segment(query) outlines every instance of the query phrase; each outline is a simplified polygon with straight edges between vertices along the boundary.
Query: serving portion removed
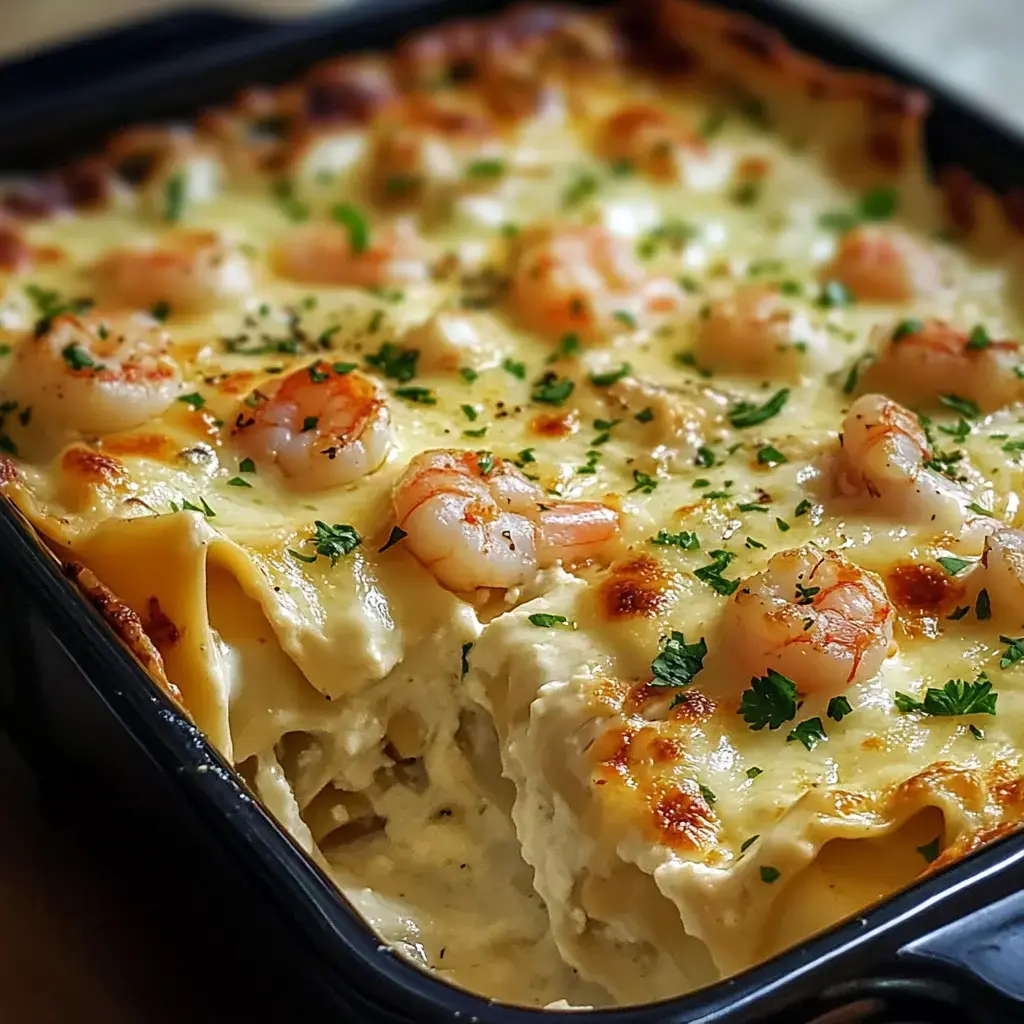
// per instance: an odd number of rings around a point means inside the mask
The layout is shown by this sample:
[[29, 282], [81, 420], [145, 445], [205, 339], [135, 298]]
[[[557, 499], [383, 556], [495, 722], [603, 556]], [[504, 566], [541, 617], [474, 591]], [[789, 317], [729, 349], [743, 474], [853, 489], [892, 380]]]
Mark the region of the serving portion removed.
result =
[[75, 167], [0, 186], [0, 490], [20, 508], [160, 681], [387, 943], [454, 984], [508, 1002], [584, 1006], [647, 1002], [699, 988], [762, 961], [1016, 827], [1024, 812], [1024, 422], [1024, 328], [1017, 305], [1021, 247], [998, 202], [958, 176], [942, 191], [924, 182], [917, 145], [924, 100], [878, 80], [823, 69], [749, 21], [676, 0], [617, 11], [530, 7], [430, 30], [385, 55], [342, 57], [281, 88], [254, 88], [190, 125], [129, 128]]

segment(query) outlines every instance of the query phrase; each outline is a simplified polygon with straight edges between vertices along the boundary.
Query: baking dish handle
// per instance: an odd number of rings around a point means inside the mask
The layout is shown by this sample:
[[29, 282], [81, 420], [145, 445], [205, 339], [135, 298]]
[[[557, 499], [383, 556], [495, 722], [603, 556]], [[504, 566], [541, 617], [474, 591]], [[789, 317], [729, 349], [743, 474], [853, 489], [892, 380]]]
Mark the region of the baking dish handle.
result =
[[994, 1021], [1024, 1019], [1024, 891], [1014, 890], [982, 907], [973, 910], [902, 947], [897, 957], [903, 977], [909, 974], [924, 981], [960, 983], [979, 993], [979, 1003], [992, 1008]]

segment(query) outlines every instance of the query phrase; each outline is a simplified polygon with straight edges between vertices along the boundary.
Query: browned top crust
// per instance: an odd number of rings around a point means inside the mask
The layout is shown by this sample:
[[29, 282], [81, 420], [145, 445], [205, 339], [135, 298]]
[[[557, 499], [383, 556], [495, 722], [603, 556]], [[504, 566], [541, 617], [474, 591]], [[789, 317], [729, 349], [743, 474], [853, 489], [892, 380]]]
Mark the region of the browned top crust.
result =
[[63, 565], [64, 574], [75, 583], [167, 695], [180, 705], [182, 698], [178, 687], [167, 678], [163, 659], [144, 627], [137, 614], [98, 579], [92, 572], [79, 562], [72, 561]]
[[[287, 167], [319, 132], [345, 125], [367, 125], [392, 111], [398, 101], [448, 85], [474, 94], [497, 119], [529, 117], [543, 103], [546, 85], [553, 80], [607, 73], [632, 64], [675, 79], [690, 77], [770, 110], [787, 107], [790, 121], [818, 137], [824, 124], [844, 137], [835, 139], [834, 164], [843, 173], [857, 166], [891, 178], [923, 170], [922, 123], [929, 107], [926, 95], [878, 76], [833, 68], [795, 51], [779, 33], [748, 17], [688, 0], [643, 0], [594, 12], [556, 4], [521, 4], [484, 19], [455, 21], [411, 35], [390, 55], [346, 55], [321, 63], [296, 82], [273, 88], [253, 87], [240, 92], [232, 105], [200, 112], [192, 131], [158, 126], [128, 128], [111, 138], [102, 153], [5, 190], [0, 198], [0, 216], [30, 219], [50, 216], [62, 209], [106, 203], [119, 186], [144, 184], [170, 152], [188, 148], [215, 147], [229, 166], [273, 174]], [[1018, 233], [1024, 230], [1024, 191], [993, 197], [962, 168], [944, 168], [937, 179], [948, 228], [965, 237], [981, 230], [985, 219]]]

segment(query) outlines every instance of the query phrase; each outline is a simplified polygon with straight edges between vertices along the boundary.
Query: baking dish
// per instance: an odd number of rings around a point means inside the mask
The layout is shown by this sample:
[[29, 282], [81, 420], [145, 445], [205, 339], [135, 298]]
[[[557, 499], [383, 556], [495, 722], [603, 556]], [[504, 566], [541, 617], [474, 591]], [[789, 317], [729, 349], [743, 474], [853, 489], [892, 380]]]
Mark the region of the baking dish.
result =
[[[153, 762], [174, 780], [173, 790], [188, 803], [189, 815], [216, 836], [238, 879], [250, 880], [274, 898], [251, 905], [245, 918], [264, 913], [286, 937], [326, 998], [372, 1003], [378, 1020], [388, 1007], [400, 1006], [396, 1019], [434, 1019], [457, 1013], [495, 1020], [526, 1019], [526, 1011], [492, 1007], [416, 974], [377, 945], [342, 907], [337, 897], [276, 832], [192, 729], [136, 681], [119, 678], [133, 663], [60, 598], [53, 577], [39, 595], [60, 642], [95, 680], [96, 693], [139, 738]], [[1017, 845], [1010, 840], [935, 880], [930, 880], [870, 914], [737, 979], [653, 1012], [640, 1010], [596, 1015], [603, 1019], [690, 1019], [725, 1014], [730, 1019], [752, 1019], [814, 994], [820, 1005], [821, 978], [857, 975], [886, 960], [900, 944], [968, 907], [1011, 888]], [[112, 112], [107, 101], [124, 88], [132, 98], [119, 113], [123, 120], [185, 112], [184, 102], [198, 103], [253, 77], [275, 77], [297, 70], [297, 65], [336, 47], [325, 22], [288, 31], [284, 39], [252, 29], [226, 50], [211, 49], [199, 55], [183, 97], [175, 89], [187, 66], [152, 67], [103, 86], [89, 104], [79, 100], [65, 110], [60, 95], [39, 98], [28, 112], [15, 113], [7, 137], [26, 139], [24, 151], [12, 153], [12, 163], [57, 159], [59, 152], [46, 150], [48, 129], [60, 114], [79, 126], [73, 144], [86, 143], [89, 131], [104, 131]], [[62, 758], [82, 763], [97, 760], [122, 779], [139, 777], [109, 763], [116, 745], [85, 724], [85, 709], [75, 706], [82, 695], [50, 690], [45, 683], [62, 675], [48, 650], [56, 641], [35, 641], [40, 627], [24, 622], [31, 602], [17, 600], [6, 618], [12, 629], [12, 659], [35, 658], [38, 668], [15, 666], [14, 703], [28, 711], [19, 717], [42, 728], [22, 730], [22, 735], [58, 738]], [[845, 1001], [877, 990], [886, 1000], [913, 999], [915, 990], [907, 972], [893, 971], [875, 986], [840, 989], [826, 998]], [[355, 47], [382, 41], [386, 32], [378, 25], [361, 24], [356, 13], [329, 23]], [[904, 951], [904, 959], [946, 955], [966, 944], [964, 938], [947, 933]], [[28, 587], [38, 570], [25, 561], [32, 549], [11, 542], [12, 576]], [[156, 798], [133, 785], [137, 799], [166, 815], [166, 796]], [[966, 988], [932, 988], [934, 998], [965, 999]], [[982, 163], [972, 169], [989, 181], [999, 163], [993, 156], [991, 168]], [[439, 11], [420, 7], [408, 15], [411, 22]], [[376, 964], [374, 970], [354, 970], [358, 959]], [[44, 752], [41, 760], [55, 766], [55, 755]], [[31, 685], [33, 669], [46, 679]], [[22, 647], [26, 635], [33, 638], [27, 653]], [[314, 905], [320, 910], [315, 920], [307, 912]], [[809, 1005], [788, 1014], [813, 1012]], [[987, 148], [976, 141], [971, 153]]]

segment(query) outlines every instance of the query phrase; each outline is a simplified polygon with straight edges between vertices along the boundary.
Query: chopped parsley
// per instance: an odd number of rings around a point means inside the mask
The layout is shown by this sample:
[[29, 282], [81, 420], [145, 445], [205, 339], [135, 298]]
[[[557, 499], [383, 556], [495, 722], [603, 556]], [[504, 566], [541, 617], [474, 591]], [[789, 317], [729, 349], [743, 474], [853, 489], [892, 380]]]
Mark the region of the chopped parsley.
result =
[[770, 668], [766, 675], [751, 680], [751, 687], [742, 693], [739, 713], [752, 730], [759, 731], [767, 726], [772, 730], [779, 729], [784, 723], [794, 719], [797, 711], [797, 691], [793, 680]]
[[419, 350], [406, 348], [391, 342], [384, 342], [376, 353], [367, 354], [364, 358], [366, 363], [380, 370], [385, 377], [403, 383], [411, 381], [416, 375], [419, 356]]
[[992, 342], [987, 330], [984, 325], [978, 324], [971, 328], [965, 348], [967, 350], [981, 350], [990, 346]]
[[825, 309], [846, 307], [853, 303], [853, 296], [844, 284], [837, 280], [829, 280], [823, 284], [817, 301], [819, 306]]
[[179, 396], [177, 400], [188, 405], [193, 409], [201, 409], [205, 404], [205, 398], [197, 392]]
[[168, 223], [176, 223], [181, 220], [187, 199], [187, 184], [185, 176], [180, 172], [171, 176], [164, 185], [163, 204], [163, 218]]
[[796, 725], [787, 737], [787, 742], [797, 740], [803, 744], [808, 751], [813, 750], [819, 743], [828, 740], [820, 717], [815, 717], [803, 721]]
[[650, 543], [661, 546], [675, 546], [685, 550], [699, 550], [700, 546], [699, 536], [694, 531], [683, 531], [673, 534], [663, 529], [654, 537], [650, 538]]
[[502, 369], [506, 372], [520, 380], [525, 379], [527, 371], [525, 363], [516, 361], [506, 357], [502, 364]]
[[318, 426], [319, 418], [318, 416], [305, 416], [303, 422], [301, 432], [307, 432], [313, 430]]
[[182, 509], [201, 513], [207, 518], [213, 518], [216, 514], [203, 497], [199, 497], [200, 507], [186, 500], [182, 500]]
[[477, 371], [470, 367], [460, 367], [459, 373], [463, 380], [471, 384], [477, 380], [479, 375]]
[[468, 655], [474, 645], [472, 642], [465, 642], [461, 648], [461, 674], [464, 679], [469, 670]]
[[235, 476], [227, 480], [227, 485], [231, 486], [251, 488], [252, 484], [240, 476]]
[[595, 195], [600, 187], [597, 177], [593, 174], [588, 172], [582, 172], [566, 188], [562, 197], [562, 205], [566, 208], [577, 206]]
[[385, 544], [378, 549], [381, 554], [405, 538], [409, 534], [397, 525], [393, 527]]
[[729, 420], [732, 426], [740, 429], [758, 425], [778, 415], [786, 404], [789, 396], [789, 389], [783, 388], [778, 391], [762, 405], [757, 405], [744, 401], [738, 403], [729, 410]]
[[943, 556], [936, 559], [937, 563], [944, 569], [947, 574], [954, 577], [972, 564], [969, 560], [964, 559], [952, 556]]
[[851, 366], [844, 380], [842, 387], [843, 394], [849, 395], [853, 393], [857, 388], [861, 374], [865, 366], [868, 365], [874, 361], [874, 355], [870, 353], [865, 353], [858, 357]]
[[874, 222], [888, 220], [895, 216], [899, 203], [898, 191], [890, 187], [879, 187], [868, 191], [861, 196], [853, 210], [831, 212], [822, 214], [817, 221], [822, 228], [843, 232], [851, 230], [864, 222]]
[[897, 343], [908, 337], [921, 333], [924, 329], [924, 323], [920, 319], [913, 318], [900, 321], [895, 327], [891, 336], [891, 342]]
[[472, 179], [497, 179], [506, 173], [507, 167], [506, 161], [495, 158], [483, 158], [470, 162], [465, 169], [465, 176]]
[[977, 740], [983, 740], [985, 736], [984, 731], [972, 723], [969, 726], [969, 730], [972, 736]]
[[778, 880], [781, 875], [780, 870], [773, 866], [763, 864], [760, 868], [760, 877], [762, 882], [766, 884], [771, 884]]
[[62, 349], [61, 356], [72, 371], [90, 369], [98, 371], [104, 368], [101, 364], [97, 364], [85, 350], [76, 343], [70, 343]]
[[745, 774], [748, 778], [753, 779], [757, 777], [761, 774], [763, 774], [763, 769], [757, 766], [752, 766], [745, 771]]
[[359, 255], [365, 252], [369, 246], [370, 238], [370, 230], [369, 223], [366, 217], [356, 206], [346, 203], [335, 204], [331, 211], [332, 219], [344, 227], [348, 234], [349, 246], [352, 254]]
[[917, 852], [920, 853], [927, 863], [931, 863], [935, 861], [939, 855], [940, 847], [940, 837], [937, 836], [934, 840], [921, 846], [916, 848]]
[[577, 628], [576, 623], [569, 620], [566, 616], [553, 614], [541, 613], [535, 613], [528, 616], [528, 620], [533, 626], [543, 628], [565, 628], [573, 630]]
[[931, 687], [926, 690], [924, 699], [920, 701], [907, 694], [897, 691], [894, 698], [897, 708], [902, 712], [921, 712], [933, 716], [945, 717], [978, 714], [996, 714], [997, 693], [992, 692], [992, 684], [985, 674], [981, 673], [974, 682], [951, 678], [941, 689]]
[[471, 404], [463, 404], [459, 407], [463, 413], [470, 422], [474, 422], [478, 419], [479, 413]]
[[714, 805], [717, 801], [717, 795], [710, 788], [703, 784], [699, 784], [699, 790], [703, 798], [709, 807]]
[[612, 315], [615, 320], [621, 323], [628, 328], [635, 329], [638, 325], [637, 319], [632, 313], [627, 310], [622, 309], [614, 311]]
[[800, 517], [813, 509], [813, 505], [809, 499], [804, 499], [795, 507], [794, 514], [796, 517]]
[[748, 536], [745, 540], [745, 547], [752, 549], [758, 549], [762, 550], [766, 549], [766, 545]]
[[1009, 645], [1008, 649], [1003, 653], [1000, 659], [999, 666], [1002, 670], [1008, 668], [1024, 659], [1024, 637], [1016, 638], [1000, 635], [998, 640]]
[[775, 447], [768, 445], [760, 449], [757, 453], [757, 460], [758, 464], [771, 467], [788, 462], [787, 457]]
[[291, 554], [303, 561], [312, 563], [317, 556], [329, 557], [332, 568], [343, 557], [349, 554], [363, 542], [361, 536], [352, 526], [344, 524], [329, 525], [317, 519], [314, 523], [314, 534], [302, 543], [312, 544], [316, 553], [312, 558], [289, 549]]
[[711, 468], [717, 464], [717, 457], [714, 450], [702, 444], [697, 450], [694, 460], [694, 465], [700, 468]]
[[654, 659], [651, 666], [653, 677], [650, 685], [658, 687], [682, 687], [688, 685], [703, 668], [703, 662], [707, 652], [707, 646], [703, 636], [697, 643], [687, 644], [683, 633], [673, 630], [670, 636], [666, 638], [660, 652]]
[[616, 369], [602, 373], [598, 373], [590, 374], [588, 379], [593, 386], [604, 387], [610, 386], [621, 380], [631, 373], [632, 369], [629, 363], [624, 363]]
[[673, 251], [678, 252], [685, 248], [686, 244], [700, 233], [693, 225], [681, 220], [670, 220], [664, 222], [645, 234], [637, 244], [637, 255], [643, 259], [649, 259], [656, 255], [660, 248], [664, 246]]
[[151, 316], [159, 322], [165, 322], [170, 316], [172, 312], [172, 308], [168, 302], [161, 300], [153, 304], [149, 311]]
[[708, 553], [713, 561], [707, 565], [694, 569], [694, 577], [712, 588], [715, 592], [722, 596], [730, 596], [739, 587], [739, 580], [729, 580], [724, 577], [723, 573], [734, 557], [730, 552], [723, 550], [714, 550]]
[[250, 458], [244, 458], [239, 464], [239, 472], [244, 473], [256, 473], [256, 466], [254, 461]]
[[853, 709], [848, 699], [844, 696], [838, 696], [830, 699], [828, 704], [826, 713], [828, 718], [840, 723], [843, 718], [852, 713]]
[[977, 404], [973, 400], [962, 398], [956, 395], [950, 394], [939, 395], [939, 401], [944, 405], [952, 409], [967, 419], [974, 419], [980, 417], [980, 410]]
[[437, 398], [429, 388], [418, 386], [397, 387], [394, 392], [397, 397], [413, 403], [427, 405], [437, 405]]
[[974, 608], [976, 618], [980, 621], [984, 621], [991, 618], [991, 604], [989, 595], [987, 589], [981, 589], [977, 596]]
[[630, 494], [638, 491], [644, 494], [650, 494], [658, 487], [658, 481], [650, 475], [638, 470], [633, 471], [634, 486], [628, 490]]
[[547, 373], [532, 385], [530, 399], [534, 402], [558, 406], [563, 404], [574, 391], [575, 385], [570, 378], [559, 378], [555, 373]]

